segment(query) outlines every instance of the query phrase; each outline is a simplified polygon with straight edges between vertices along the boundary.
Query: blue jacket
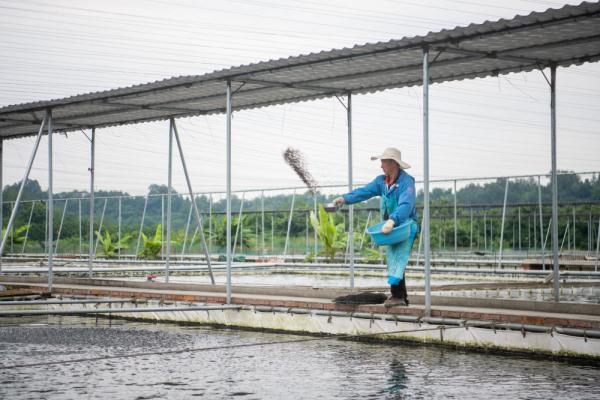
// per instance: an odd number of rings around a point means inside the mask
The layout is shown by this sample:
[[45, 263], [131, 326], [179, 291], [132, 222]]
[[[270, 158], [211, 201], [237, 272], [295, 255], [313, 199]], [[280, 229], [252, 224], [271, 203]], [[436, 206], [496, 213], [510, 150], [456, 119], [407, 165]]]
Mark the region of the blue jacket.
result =
[[388, 190], [385, 180], [385, 175], [379, 175], [373, 181], [342, 196], [347, 204], [352, 204], [367, 200], [373, 197], [385, 195], [390, 199], [394, 199], [397, 203], [396, 207], [389, 217], [395, 221], [395, 226], [399, 225], [407, 219], [410, 218], [417, 222], [417, 215], [415, 206], [416, 200], [415, 180], [402, 169], [397, 180]]

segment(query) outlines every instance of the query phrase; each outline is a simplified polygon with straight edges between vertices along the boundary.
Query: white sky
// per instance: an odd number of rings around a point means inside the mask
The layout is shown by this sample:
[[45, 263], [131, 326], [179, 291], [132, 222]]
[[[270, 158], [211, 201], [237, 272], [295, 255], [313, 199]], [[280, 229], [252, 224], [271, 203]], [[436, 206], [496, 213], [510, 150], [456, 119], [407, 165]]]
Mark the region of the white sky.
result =
[[[563, 6], [564, 2], [535, 0], [494, 2], [477, 0], [399, 1], [386, 0], [358, 1], [223, 0], [219, 1], [164, 0], [92, 1], [40, 0], [0, 1], [0, 106], [62, 97], [143, 83], [179, 75], [194, 75], [243, 64], [378, 41], [384, 41], [491, 20]], [[540, 71], [491, 78], [438, 84], [430, 86], [430, 175], [432, 179], [547, 173], [550, 169], [549, 88]], [[347, 183], [346, 112], [335, 98], [235, 113], [233, 123], [233, 189], [288, 187], [302, 184], [282, 159], [282, 151], [290, 145], [303, 151], [312, 173], [321, 184]], [[379, 164], [368, 159], [389, 145], [400, 148], [416, 179], [423, 179], [421, 87], [353, 97], [354, 181], [366, 182], [379, 173]], [[143, 194], [151, 183], [167, 183], [168, 121], [97, 130], [96, 189], [118, 189], [134, 194]], [[579, 171], [600, 171], [600, 63], [557, 69], [558, 168]], [[178, 125], [195, 191], [225, 190], [225, 119], [223, 115], [179, 120]], [[89, 144], [82, 132], [54, 136], [54, 187], [56, 192], [88, 188]], [[20, 181], [32, 149], [33, 138], [6, 141], [4, 147], [4, 185]], [[44, 137], [30, 177], [47, 186], [47, 143]], [[184, 176], [177, 156], [174, 165], [174, 188], [185, 193]]]

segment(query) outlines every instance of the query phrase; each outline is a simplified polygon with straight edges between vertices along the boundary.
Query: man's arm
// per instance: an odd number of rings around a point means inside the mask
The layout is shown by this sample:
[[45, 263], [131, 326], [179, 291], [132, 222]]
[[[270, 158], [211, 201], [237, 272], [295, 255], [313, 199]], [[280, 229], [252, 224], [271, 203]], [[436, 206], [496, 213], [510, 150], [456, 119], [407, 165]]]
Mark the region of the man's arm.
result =
[[334, 203], [339, 204], [353, 204], [370, 199], [371, 198], [380, 195], [380, 185], [378, 181], [382, 178], [376, 177], [373, 181], [362, 187], [356, 189], [334, 200]]

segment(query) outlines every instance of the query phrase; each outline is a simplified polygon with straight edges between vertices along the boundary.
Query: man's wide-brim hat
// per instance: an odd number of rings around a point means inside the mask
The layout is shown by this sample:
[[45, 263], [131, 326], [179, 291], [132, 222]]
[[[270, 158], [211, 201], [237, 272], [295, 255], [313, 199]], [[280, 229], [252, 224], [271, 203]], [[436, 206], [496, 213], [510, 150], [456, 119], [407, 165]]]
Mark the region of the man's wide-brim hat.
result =
[[406, 169], [410, 168], [410, 165], [402, 160], [401, 157], [401, 151], [395, 148], [391, 147], [390, 148], [386, 148], [382, 154], [377, 156], [373, 156], [372, 155], [371, 160], [382, 159], [390, 159], [396, 161], [402, 169]]

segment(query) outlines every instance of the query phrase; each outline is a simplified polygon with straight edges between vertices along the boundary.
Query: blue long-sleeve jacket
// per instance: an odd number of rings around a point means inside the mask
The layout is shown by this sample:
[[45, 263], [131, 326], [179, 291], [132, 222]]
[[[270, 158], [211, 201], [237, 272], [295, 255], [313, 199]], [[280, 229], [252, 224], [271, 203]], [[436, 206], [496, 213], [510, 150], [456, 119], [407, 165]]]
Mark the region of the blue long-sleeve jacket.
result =
[[388, 217], [394, 220], [396, 227], [410, 217], [417, 222], [417, 215], [415, 206], [416, 200], [415, 179], [402, 169], [397, 180], [388, 190], [385, 180], [385, 175], [379, 175], [373, 181], [362, 187], [343, 195], [346, 204], [352, 204], [367, 200], [373, 197], [385, 195], [390, 199], [394, 199], [397, 203], [395, 210]]

